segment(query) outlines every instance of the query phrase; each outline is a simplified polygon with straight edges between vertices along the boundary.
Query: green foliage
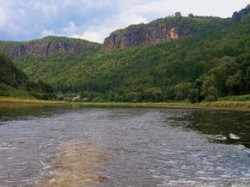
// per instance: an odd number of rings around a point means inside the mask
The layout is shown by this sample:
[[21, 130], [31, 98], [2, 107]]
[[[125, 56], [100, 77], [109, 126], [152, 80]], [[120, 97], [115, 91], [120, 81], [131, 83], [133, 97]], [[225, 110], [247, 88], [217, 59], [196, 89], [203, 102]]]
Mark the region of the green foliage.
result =
[[34, 98], [23, 88], [16, 88], [12, 86], [1, 83], [0, 84], [0, 96], [14, 97], [25, 98]]
[[175, 17], [181, 18], [182, 17], [181, 12], [176, 12], [175, 15]]
[[54, 91], [52, 86], [42, 81], [38, 81], [38, 83], [31, 82], [25, 74], [21, 71], [16, 68], [12, 62], [2, 55], [0, 53], [0, 96], [21, 97], [27, 97], [43, 99], [51, 99], [55, 98], [55, 96]]
[[30, 41], [21, 42], [17, 42], [1, 41], [0, 44], [0, 52], [6, 56], [10, 58], [15, 62], [17, 62], [21, 59], [23, 59], [30, 56], [31, 53], [34, 56], [40, 56], [38, 55], [45, 57], [52, 54], [57, 54], [58, 56], [65, 53], [74, 55], [78, 54], [85, 55], [93, 54], [101, 50], [102, 46], [101, 44], [96, 43], [87, 41], [87, 40], [78, 39], [63, 37], [48, 36], [48, 37], [43, 38]]
[[188, 82], [186, 83], [182, 83], [184, 82], [177, 84], [175, 87], [175, 91], [176, 95], [175, 100], [185, 100], [183, 99], [188, 98], [189, 93], [190, 95], [189, 90], [191, 90], [192, 86], [192, 84]]
[[191, 103], [198, 103], [199, 101], [199, 90], [196, 88], [190, 88], [188, 91], [188, 96], [187, 97]]
[[246, 95], [234, 96], [229, 96], [220, 98], [217, 100], [224, 101], [250, 101], [250, 94]]
[[195, 17], [193, 13], [191, 13], [187, 16], [190, 18], [194, 18]]
[[[187, 17], [170, 17], [157, 20], [151, 23], [151, 26], [163, 23], [168, 19], [174, 22], [179, 20], [187, 29], [195, 27], [198, 34], [193, 37], [189, 37], [179, 40], [170, 41], [163, 43], [117, 50], [110, 52], [95, 52], [79, 54], [71, 53], [56, 54], [46, 57], [39, 55], [35, 55], [25, 58], [19, 60], [17, 64], [30, 78], [33, 81], [43, 80], [54, 86], [55, 90], [61, 93], [60, 100], [67, 94], [80, 95], [82, 101], [108, 101], [139, 102], [148, 101], [153, 102], [189, 99], [192, 103], [204, 101], [215, 101], [220, 97], [224, 97], [230, 95], [237, 95], [250, 94], [250, 20], [250, 16], [246, 16], [240, 23], [232, 23], [232, 19], [225, 19], [208, 17], [191, 16]], [[41, 84], [46, 92], [50, 92], [51, 87]], [[8, 76], [5, 81], [10, 81], [14, 77]], [[140, 25], [137, 27], [143, 27], [146, 25]]]

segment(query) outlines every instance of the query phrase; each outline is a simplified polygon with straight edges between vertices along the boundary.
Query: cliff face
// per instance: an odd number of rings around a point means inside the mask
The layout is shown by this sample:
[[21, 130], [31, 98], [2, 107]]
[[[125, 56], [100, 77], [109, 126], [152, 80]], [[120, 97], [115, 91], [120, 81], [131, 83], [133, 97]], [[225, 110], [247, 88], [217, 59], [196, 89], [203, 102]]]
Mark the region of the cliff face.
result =
[[[21, 44], [18, 46], [14, 47], [12, 52], [11, 56], [18, 57], [23, 57], [28, 56], [33, 54], [37, 54], [41, 55], [46, 56], [56, 53], [61, 52], [65, 52], [69, 50], [69, 45], [66, 43], [54, 41], [40, 42], [34, 42], [34, 41], [24, 45], [26, 44]], [[78, 51], [77, 49], [74, 50]]]
[[175, 40], [177, 40], [185, 36], [191, 36], [195, 34], [196, 32], [193, 28], [187, 27], [185, 29], [185, 23], [177, 22], [169, 22], [171, 23], [166, 22], [155, 26], [156, 25], [149, 25], [145, 30], [144, 35], [143, 33], [144, 39], [144, 44], [148, 44], [157, 43], [168, 41], [172, 39]]
[[233, 17], [232, 15], [232, 20], [235, 22], [239, 22], [240, 21], [246, 16], [250, 13], [250, 5], [247, 6], [247, 7], [243, 9], [238, 12], [234, 12]]
[[247, 7], [233, 14], [232, 18], [225, 19], [216, 17], [206, 17], [194, 16], [191, 14], [187, 17], [182, 17], [181, 15], [173, 17], [169, 17], [162, 19], [157, 20], [147, 24], [133, 25], [121, 30], [118, 30], [110, 34], [110, 36], [105, 39], [104, 44], [104, 51], [111, 51], [117, 49], [128, 47], [132, 47], [140, 45], [148, 45], [154, 43], [159, 43], [171, 40], [177, 40], [182, 38], [196, 35], [209, 34], [220, 29], [227, 27], [235, 23], [239, 23], [243, 18], [249, 14], [250, 10], [250, 4]]
[[101, 48], [101, 44], [99, 44], [83, 40], [63, 37], [47, 37], [42, 39], [29, 41], [30, 42], [0, 42], [0, 52], [12, 59], [22, 58], [33, 55], [49, 56], [58, 53], [73, 53], [77, 54], [82, 53], [87, 53], [96, 52], [100, 50]]
[[110, 51], [116, 49], [128, 47], [133, 47], [139, 45], [148, 45], [154, 43], [158, 43], [167, 41], [172, 40], [177, 40], [187, 36], [191, 36], [195, 35], [196, 31], [195, 27], [188, 22], [182, 20], [166, 19], [165, 21], [163, 20], [158, 21], [143, 25], [145, 24], [131, 26], [123, 30], [119, 30], [112, 33], [109, 37], [105, 39], [104, 44], [104, 51]]

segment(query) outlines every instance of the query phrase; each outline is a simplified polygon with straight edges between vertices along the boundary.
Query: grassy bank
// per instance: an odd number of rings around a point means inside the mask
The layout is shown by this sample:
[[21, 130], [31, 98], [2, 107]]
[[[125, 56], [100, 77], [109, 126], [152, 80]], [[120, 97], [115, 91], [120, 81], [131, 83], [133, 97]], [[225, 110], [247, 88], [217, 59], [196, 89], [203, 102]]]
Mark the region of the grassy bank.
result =
[[250, 111], [250, 101], [215, 101], [217, 102], [212, 102], [200, 103], [199, 106], [203, 108], [221, 109], [234, 110], [243, 110]]
[[98, 103], [89, 102], [85, 103], [78, 103], [79, 106], [88, 107], [121, 107], [138, 108], [198, 108], [198, 106], [192, 105], [194, 104], [184, 102], [168, 103], [132, 103], [122, 103], [108, 102]]
[[21, 98], [20, 98], [0, 97], [0, 107], [3, 106], [3, 107], [7, 104], [14, 104], [41, 105], [52, 105], [50, 106], [57, 105], [62, 105], [76, 107], [126, 107], [130, 108], [134, 107], [143, 108], [198, 108], [198, 107], [190, 103], [186, 102], [164, 103], [129, 103], [109, 102], [98, 102], [100, 103], [94, 102], [75, 102], [55, 101], [50, 101], [33, 99]]
[[174, 102], [168, 103], [164, 102], [158, 103], [120, 103], [106, 102], [100, 103], [88, 102], [84, 102], [80, 103], [76, 102], [52, 101], [48, 101], [32, 99], [11, 98], [5, 97], [0, 97], [0, 107], [3, 106], [3, 107], [7, 104], [20, 104], [41, 105], [62, 105], [76, 107], [126, 107], [149, 108], [174, 108], [195, 109], [212, 109], [233, 110], [241, 110], [250, 111], [250, 101], [225, 101], [207, 102], [195, 104], [192, 104], [188, 102]]
[[230, 96], [219, 98], [219, 101], [250, 101], [250, 94], [246, 94], [248, 95], [233, 96]]
[[4, 97], [0, 97], [0, 107], [3, 104], [14, 103], [18, 104], [18, 103], [22, 104], [20, 103], [33, 104], [46, 104], [50, 105], [61, 104], [66, 104], [66, 102], [56, 101], [39, 100], [37, 99], [24, 98], [20, 98]]
[[147, 108], [170, 108], [189, 109], [208, 109], [227, 110], [239, 110], [250, 111], [250, 101], [218, 101], [216, 102], [207, 102], [195, 104], [192, 104], [187, 102], [183, 102], [163, 103], [80, 103], [77, 105], [84, 107], [128, 107]]

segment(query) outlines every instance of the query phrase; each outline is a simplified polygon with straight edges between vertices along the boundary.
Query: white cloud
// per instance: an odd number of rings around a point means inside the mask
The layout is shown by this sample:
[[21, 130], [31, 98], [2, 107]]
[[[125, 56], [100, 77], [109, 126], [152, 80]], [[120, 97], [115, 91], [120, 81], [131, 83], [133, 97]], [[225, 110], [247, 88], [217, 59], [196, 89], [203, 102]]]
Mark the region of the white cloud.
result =
[[85, 39], [87, 40], [96, 42], [101, 43], [103, 39], [100, 32], [96, 31], [97, 30], [93, 30], [91, 31], [86, 31], [80, 36], [73, 36], [73, 37]]
[[72, 21], [70, 21], [66, 27], [62, 29], [62, 33], [67, 35], [71, 35], [79, 32], [80, 28]]
[[65, 0], [61, 1], [61, 2], [63, 6], [63, 7], [68, 6], [73, 3], [74, 0]]
[[20, 34], [24, 34], [25, 32], [22, 28], [18, 23], [20, 23], [25, 14], [25, 13], [22, 9], [18, 9], [14, 11], [13, 11], [8, 7], [12, 5], [13, 5], [10, 1], [7, 5], [3, 6], [0, 7], [0, 31], [6, 33], [6, 35], [15, 36], [19, 35]]
[[184, 15], [191, 13], [198, 15], [212, 15], [226, 17], [231, 16], [234, 11], [239, 10], [248, 4], [249, 0], [183, 0], [125, 0], [121, 1], [113, 0], [31, 0], [0, 0], [0, 40], [5, 39], [10, 40], [20, 40], [33, 39], [44, 35], [52, 35], [50, 34], [78, 37], [94, 41], [101, 42], [113, 31], [117, 29], [123, 28], [131, 24], [146, 23], [155, 19], [172, 15], [179, 10]]
[[58, 6], [55, 2], [51, 2], [49, 3], [45, 1], [33, 1], [29, 0], [28, 9], [35, 12], [33, 13], [37, 13], [33, 15], [35, 16], [39, 15], [40, 17], [47, 18], [53, 17], [58, 15]]
[[[196, 0], [190, 0], [188, 4], [185, 0], [153, 0], [155, 1], [147, 0], [125, 0], [116, 8], [120, 10], [113, 13], [106, 17], [101, 18], [101, 21], [94, 20], [95, 24], [85, 25], [79, 26], [78, 29], [69, 29], [71, 34], [68, 36], [84, 39], [101, 43], [112, 31], [126, 27], [130, 25], [130, 24], [147, 23], [153, 20], [161, 17], [165, 17], [169, 15], [173, 15], [174, 12], [181, 11], [185, 16], [189, 13], [194, 13], [199, 16], [198, 12], [192, 11], [192, 8], [197, 11], [199, 10], [200, 1]], [[104, 1], [90, 0], [81, 0], [87, 7], [97, 6], [101, 7], [105, 5]], [[211, 11], [210, 9], [215, 9], [215, 7], [211, 7], [211, 1], [207, 1], [203, 4], [206, 7], [203, 9], [204, 15], [209, 15], [209, 13], [205, 13]], [[193, 8], [197, 5], [197, 9]], [[217, 12], [221, 14], [220, 10]], [[232, 14], [233, 10], [229, 13]]]
[[40, 36], [43, 37], [48, 36], [55, 35], [55, 32], [53, 30], [45, 29], [44, 29], [41, 34]]
[[42, 7], [43, 12], [45, 16], [49, 18], [50, 17], [59, 15], [58, 14], [58, 9], [57, 5], [46, 5]]
[[113, 1], [111, 0], [81, 0], [81, 2], [85, 7], [86, 8], [98, 9], [101, 8], [112, 5]]
[[[100, 24], [95, 26], [91, 25], [89, 27], [85, 27], [80, 34], [74, 34], [70, 35], [71, 37], [80, 38], [95, 42], [102, 43], [105, 37], [106, 38], [112, 31], [129, 26], [131, 24], [135, 24], [144, 23], [148, 21], [143, 17], [132, 12], [128, 11], [123, 11], [125, 12], [122, 12], [118, 15], [114, 15], [111, 17], [104, 19]], [[79, 29], [78, 29], [79, 31], [81, 30]]]
[[8, 22], [8, 18], [6, 14], [2, 9], [0, 6], [0, 28], [1, 30], [5, 27], [7, 22]]
[[155, 1], [141, 2], [133, 6], [130, 6], [129, 9], [130, 11], [135, 13], [136, 14], [144, 15], [151, 16], [149, 15], [156, 16], [166, 16], [168, 15], [172, 12], [168, 5], [169, 2], [168, 1], [164, 1], [160, 0], [161, 1]]

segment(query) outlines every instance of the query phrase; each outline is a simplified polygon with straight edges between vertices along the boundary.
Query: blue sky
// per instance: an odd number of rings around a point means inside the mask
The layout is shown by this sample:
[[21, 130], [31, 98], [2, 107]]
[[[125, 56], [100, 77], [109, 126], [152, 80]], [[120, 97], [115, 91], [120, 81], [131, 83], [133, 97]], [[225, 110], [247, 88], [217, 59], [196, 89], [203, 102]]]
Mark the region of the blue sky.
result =
[[123, 28], [131, 24], [147, 23], [155, 19], [172, 15], [178, 11], [185, 15], [192, 13], [195, 15], [215, 16], [224, 17], [230, 17], [234, 11], [238, 11], [246, 6], [250, 3], [249, 0], [120, 0], [122, 1], [116, 0], [0, 0], [0, 40], [8, 40], [21, 41], [39, 38], [49, 35], [65, 36], [86, 39], [92, 41], [101, 42], [113, 31], [117, 29]]

